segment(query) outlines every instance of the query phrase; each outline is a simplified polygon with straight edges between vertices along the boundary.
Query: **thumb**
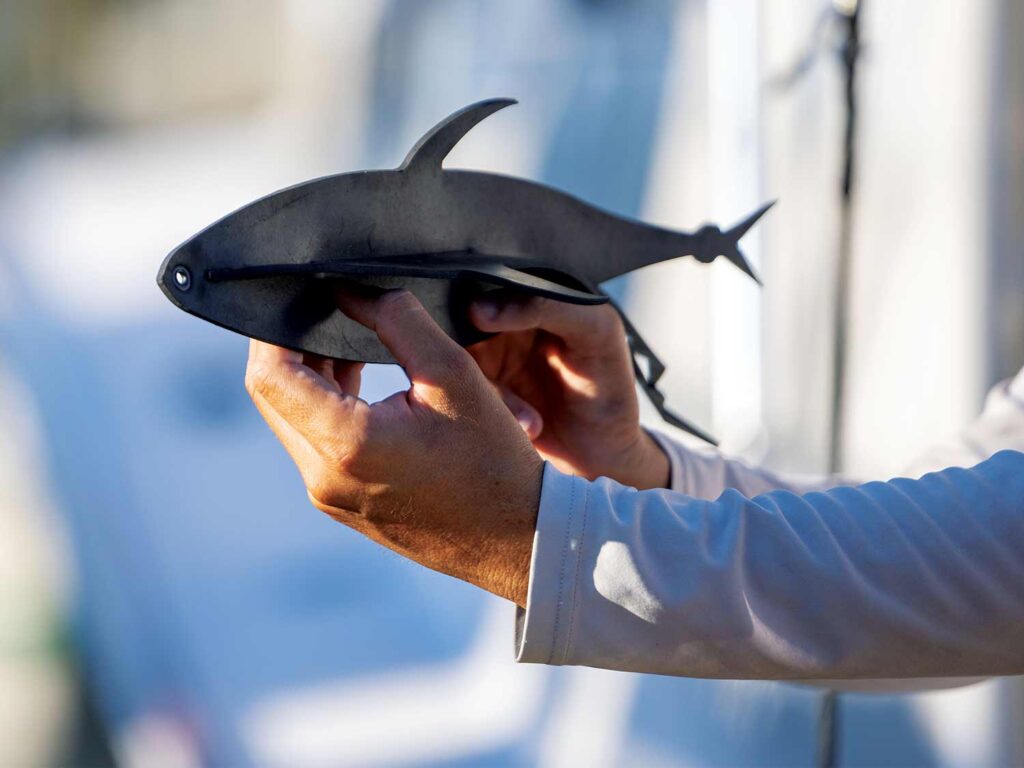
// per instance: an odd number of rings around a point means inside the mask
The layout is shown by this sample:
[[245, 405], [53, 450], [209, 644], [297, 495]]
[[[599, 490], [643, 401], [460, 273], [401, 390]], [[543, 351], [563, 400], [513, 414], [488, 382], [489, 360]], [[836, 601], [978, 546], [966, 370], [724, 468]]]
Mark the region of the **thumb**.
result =
[[380, 340], [403, 368], [411, 382], [443, 386], [458, 382], [463, 382], [475, 372], [481, 376], [468, 353], [446, 334], [428, 313], [417, 298], [407, 290], [390, 290], [374, 296], [363, 291], [345, 288], [336, 292], [336, 300], [342, 312], [375, 332]]

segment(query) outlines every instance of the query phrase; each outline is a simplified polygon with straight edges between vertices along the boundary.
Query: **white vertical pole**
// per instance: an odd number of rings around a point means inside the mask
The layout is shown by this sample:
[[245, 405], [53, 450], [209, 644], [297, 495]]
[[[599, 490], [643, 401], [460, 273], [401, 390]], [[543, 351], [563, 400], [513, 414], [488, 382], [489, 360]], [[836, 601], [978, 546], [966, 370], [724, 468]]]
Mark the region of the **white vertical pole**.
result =
[[[762, 200], [760, 177], [761, 161], [760, 118], [759, 5], [758, 0], [708, 0], [708, 120], [710, 140], [710, 193], [712, 218], [726, 228], [753, 210]], [[712, 279], [712, 405], [713, 427], [726, 450], [738, 451], [754, 447], [762, 432], [762, 353], [760, 288], [734, 267], [720, 259], [715, 264]], [[744, 238], [741, 248], [756, 270], [760, 263], [758, 227]]]

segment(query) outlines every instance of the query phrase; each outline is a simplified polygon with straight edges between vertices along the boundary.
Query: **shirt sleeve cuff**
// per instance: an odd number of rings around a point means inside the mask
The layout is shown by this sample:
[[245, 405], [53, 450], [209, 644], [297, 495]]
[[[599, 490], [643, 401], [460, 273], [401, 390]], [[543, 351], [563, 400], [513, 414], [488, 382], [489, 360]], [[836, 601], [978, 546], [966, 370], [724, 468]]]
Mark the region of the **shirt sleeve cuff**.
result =
[[576, 603], [577, 575], [587, 508], [587, 498], [590, 484], [582, 478], [562, 473], [548, 462], [544, 469], [541, 497], [532, 555], [526, 609], [517, 608], [515, 636], [517, 662], [552, 664], [564, 664], [569, 652], [568, 639], [571, 635], [571, 608]]
[[1009, 385], [1009, 394], [1024, 408], [1024, 369], [1022, 369], [1011, 382]]

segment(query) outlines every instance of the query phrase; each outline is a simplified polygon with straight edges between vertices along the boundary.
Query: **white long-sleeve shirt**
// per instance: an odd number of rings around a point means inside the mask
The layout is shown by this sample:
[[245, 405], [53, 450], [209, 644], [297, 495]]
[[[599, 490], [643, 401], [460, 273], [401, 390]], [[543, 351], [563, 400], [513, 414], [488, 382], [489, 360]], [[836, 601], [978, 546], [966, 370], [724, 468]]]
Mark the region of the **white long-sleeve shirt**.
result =
[[918, 678], [1024, 673], [1024, 394], [1024, 373], [992, 391], [983, 414], [958, 441], [935, 452], [944, 463], [978, 466], [948, 469], [922, 477], [831, 488], [838, 480], [789, 478], [755, 469], [711, 451], [697, 453], [660, 436], [672, 464], [672, 490], [637, 491], [603, 478], [592, 483], [546, 466], [532, 562], [528, 602], [516, 621], [518, 660], [702, 677], [776, 679]]

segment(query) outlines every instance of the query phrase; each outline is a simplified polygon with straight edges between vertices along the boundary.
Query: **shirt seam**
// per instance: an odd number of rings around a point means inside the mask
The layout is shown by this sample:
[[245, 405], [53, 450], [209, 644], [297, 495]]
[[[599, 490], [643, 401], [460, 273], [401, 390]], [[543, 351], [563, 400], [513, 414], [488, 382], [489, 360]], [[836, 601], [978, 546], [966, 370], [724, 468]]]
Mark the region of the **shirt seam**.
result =
[[556, 598], [554, 624], [552, 632], [550, 649], [546, 663], [553, 663], [555, 655], [556, 644], [559, 633], [561, 611], [563, 600], [566, 560], [572, 528], [572, 523], [575, 509], [576, 479], [572, 477], [569, 505], [569, 512], [566, 525], [566, 529], [560, 561], [559, 582]]
[[576, 623], [575, 619], [579, 592], [579, 574], [581, 563], [583, 559], [583, 549], [585, 542], [586, 527], [588, 519], [590, 483], [584, 486], [584, 501], [579, 544], [577, 551], [575, 567], [573, 577], [572, 601], [569, 616], [569, 625], [562, 658], [563, 663], [567, 660], [572, 646], [572, 639]]
[[675, 486], [677, 478], [682, 487], [674, 487], [671, 490], [693, 496], [693, 489], [695, 485], [693, 474], [695, 471], [689, 456], [684, 455], [684, 451], [680, 450], [675, 450], [674, 455], [678, 463], [679, 471], [677, 477], [673, 476], [671, 485]]

